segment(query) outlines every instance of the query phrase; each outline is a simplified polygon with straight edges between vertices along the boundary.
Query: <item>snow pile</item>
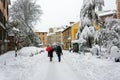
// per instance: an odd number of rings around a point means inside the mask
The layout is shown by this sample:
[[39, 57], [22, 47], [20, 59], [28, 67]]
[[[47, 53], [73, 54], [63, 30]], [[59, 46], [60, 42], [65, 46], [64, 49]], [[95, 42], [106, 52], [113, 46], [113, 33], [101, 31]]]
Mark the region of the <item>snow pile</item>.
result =
[[23, 48], [19, 51], [19, 53], [20, 55], [25, 56], [32, 56], [41, 52], [42, 51], [44, 51], [44, 49], [35, 47], [25, 47]]
[[77, 76], [80, 76], [78, 77], [82, 80], [119, 80], [120, 74], [120, 70], [119, 66], [120, 68], [120, 63], [116, 63], [108, 59], [100, 59], [95, 57], [97, 56], [93, 56], [89, 53], [85, 53], [87, 54], [83, 56], [84, 55], [74, 54], [76, 53], [72, 54], [73, 53], [69, 54], [64, 54], [67, 56], [64, 56], [64, 58], [69, 64], [69, 65], [72, 69], [73, 70], [75, 71]]
[[91, 49], [91, 53], [94, 55], [99, 55], [100, 51], [100, 47], [97, 45], [93, 46], [93, 48]]
[[[37, 80], [36, 78], [32, 79], [34, 78], [31, 79], [31, 75], [33, 78], [34, 72], [38, 71], [37, 70], [35, 70], [39, 68], [36, 68], [36, 64], [40, 62], [43, 60], [41, 58], [41, 61], [38, 60], [40, 60], [39, 58], [41, 57], [34, 55], [36, 56], [30, 57], [27, 55], [32, 52], [36, 52], [41, 50], [45, 50], [44, 49], [35, 47], [25, 47], [20, 50], [21, 54], [16, 57], [15, 56], [15, 51], [11, 51], [4, 54], [0, 56], [0, 80]], [[20, 56], [20, 55], [24, 55], [25, 56]], [[40, 55], [42, 54], [37, 54]], [[40, 77], [42, 77], [41, 75]], [[18, 52], [19, 54], [19, 51]]]
[[113, 46], [111, 49], [111, 57], [116, 58], [120, 58], [120, 52], [118, 47], [117, 46]]

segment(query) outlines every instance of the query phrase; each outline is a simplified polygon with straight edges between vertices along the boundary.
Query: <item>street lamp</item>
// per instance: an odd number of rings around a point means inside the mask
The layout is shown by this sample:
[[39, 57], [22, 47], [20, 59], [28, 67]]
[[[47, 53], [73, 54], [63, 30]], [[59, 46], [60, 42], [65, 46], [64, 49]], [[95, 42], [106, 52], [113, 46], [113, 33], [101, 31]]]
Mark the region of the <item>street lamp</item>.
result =
[[15, 48], [15, 57], [17, 57], [17, 48], [18, 38], [17, 34], [19, 31], [20, 30], [14, 27], [13, 28], [12, 30], [14, 34], [14, 38]]

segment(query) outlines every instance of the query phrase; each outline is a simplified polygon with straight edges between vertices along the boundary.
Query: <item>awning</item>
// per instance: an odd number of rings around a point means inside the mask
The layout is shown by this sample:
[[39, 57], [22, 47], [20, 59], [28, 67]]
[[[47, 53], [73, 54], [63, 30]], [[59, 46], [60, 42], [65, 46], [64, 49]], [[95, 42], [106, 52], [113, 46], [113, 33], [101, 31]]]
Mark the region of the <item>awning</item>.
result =
[[72, 43], [81, 43], [80, 40], [73, 40]]
[[78, 44], [82, 43], [86, 43], [86, 40], [82, 39], [78, 39], [80, 40], [74, 40], [70, 43], [78, 43]]

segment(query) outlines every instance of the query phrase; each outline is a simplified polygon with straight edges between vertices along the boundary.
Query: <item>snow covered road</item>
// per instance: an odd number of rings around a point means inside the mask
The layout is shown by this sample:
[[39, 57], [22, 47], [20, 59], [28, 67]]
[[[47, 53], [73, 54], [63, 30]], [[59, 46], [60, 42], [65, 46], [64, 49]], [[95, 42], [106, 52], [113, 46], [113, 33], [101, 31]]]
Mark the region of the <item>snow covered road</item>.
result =
[[54, 62], [56, 63], [49, 63], [49, 66], [47, 74], [45, 80], [79, 80], [75, 74], [66, 63], [62, 62], [64, 63], [58, 63]]
[[[34, 65], [34, 71], [32, 71], [33, 76], [31, 76], [30, 75], [29, 80], [34, 80], [32, 79], [39, 80], [79, 80], [79, 79], [76, 75], [74, 71], [72, 71], [72, 70], [68, 64], [67, 64], [63, 58], [62, 57], [62, 61], [60, 62], [57, 61], [57, 57], [55, 53], [53, 54], [55, 54], [52, 62], [50, 62], [48, 56], [47, 58], [46, 52], [45, 54], [41, 56], [41, 55], [36, 56], [38, 60], [39, 57], [39, 63], [36, 63], [35, 67]], [[37, 72], [34, 72], [35, 71]]]
[[[96, 58], [96, 57], [89, 54], [83, 55], [78, 54], [74, 53], [70, 53], [67, 51], [63, 51], [64, 55], [62, 57], [62, 61], [60, 62], [58, 62], [56, 54], [54, 53], [53, 61], [51, 62], [50, 62], [46, 52], [42, 52], [41, 54], [38, 54], [31, 57], [30, 56], [22, 55], [17, 56], [19, 57], [14, 57], [14, 51], [12, 51], [0, 56], [0, 80], [120, 80], [120, 63], [116, 63], [113, 61], [109, 59], [102, 59]], [[32, 52], [31, 50], [35, 50], [38, 51], [34, 48], [33, 47], [29, 48], [31, 49], [25, 48], [22, 53], [27, 54]], [[26, 52], [29, 51], [31, 52]], [[32, 51], [34, 52], [36, 51]]]

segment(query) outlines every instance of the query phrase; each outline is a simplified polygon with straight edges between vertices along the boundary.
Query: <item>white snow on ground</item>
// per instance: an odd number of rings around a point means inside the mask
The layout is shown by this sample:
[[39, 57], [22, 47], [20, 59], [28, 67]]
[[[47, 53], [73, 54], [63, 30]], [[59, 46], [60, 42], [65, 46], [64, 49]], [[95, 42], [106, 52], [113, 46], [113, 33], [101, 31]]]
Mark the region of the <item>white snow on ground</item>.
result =
[[[62, 61], [60, 62], [58, 62], [56, 54], [54, 53], [53, 61], [51, 62], [50, 63], [48, 56], [47, 58], [47, 53], [46, 51], [41, 53], [42, 54], [38, 53], [38, 52], [42, 50], [41, 48], [31, 47], [25, 47], [19, 51], [19, 53], [18, 57], [14, 57], [15, 52], [13, 51], [8, 52], [5, 54], [0, 56], [0, 80], [120, 80], [120, 63], [116, 63], [113, 61], [109, 59], [100, 59], [95, 56], [90, 55], [92, 54], [86, 53], [86, 55], [82, 55], [74, 53], [71, 53], [67, 51], [63, 51]], [[25, 54], [30, 54], [32, 53], [37, 55], [31, 56]], [[25, 55], [20, 55], [23, 54]], [[38, 54], [36, 54], [37, 52]]]

